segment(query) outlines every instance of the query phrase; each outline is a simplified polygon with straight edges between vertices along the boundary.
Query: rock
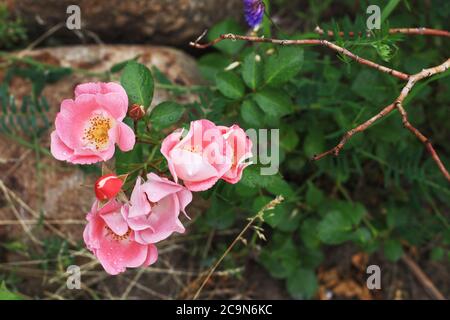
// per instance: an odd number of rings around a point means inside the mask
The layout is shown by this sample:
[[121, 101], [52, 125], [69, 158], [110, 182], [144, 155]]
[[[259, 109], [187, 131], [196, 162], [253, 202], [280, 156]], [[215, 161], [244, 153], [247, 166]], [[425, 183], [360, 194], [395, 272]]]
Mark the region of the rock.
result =
[[[0, 221], [10, 221], [10, 224], [0, 225], [0, 237], [29, 239], [24, 232], [23, 227], [17, 223], [17, 214], [24, 220], [29, 222], [32, 233], [38, 235], [42, 232], [54, 234], [54, 230], [44, 228], [45, 232], [33, 222], [43, 213], [45, 221], [57, 221], [54, 227], [67, 239], [72, 242], [81, 242], [85, 216], [94, 200], [93, 185], [95, 177], [82, 171], [78, 167], [41, 155], [38, 168], [36, 154], [32, 149], [24, 147], [10, 139], [0, 135], [0, 180], [13, 192], [15, 197], [29, 206], [32, 212], [23, 208], [16, 200], [10, 201], [0, 187]], [[172, 82], [184, 85], [194, 85], [202, 82], [194, 59], [180, 51], [166, 47], [128, 45], [107, 46], [72, 46], [35, 50], [26, 55], [45, 63], [76, 68], [83, 68], [90, 72], [104, 72], [119, 62], [139, 56], [138, 61], [150, 67], [155, 66]], [[100, 80], [92, 75], [88, 76], [77, 72], [60, 80], [56, 83], [46, 86], [43, 93], [50, 105], [49, 117], [52, 121], [59, 110], [60, 102], [65, 98], [72, 98], [74, 87], [81, 82]], [[14, 78], [10, 89], [18, 99], [20, 105], [20, 97], [31, 92], [31, 83], [20, 78]], [[156, 89], [153, 104], [172, 98], [169, 92]], [[50, 129], [39, 142], [44, 148], [48, 148]], [[187, 95], [176, 99], [182, 102], [195, 101], [196, 96]], [[17, 210], [16, 214], [12, 208], [12, 204]], [[3, 77], [0, 70], [0, 80]], [[113, 75], [118, 78], [119, 74]]]
[[[242, 19], [242, 0], [135, 0], [131, 1], [115, 0], [98, 0], [94, 1], [88, 0], [46, 0], [43, 6], [41, 1], [27, 0], [9, 0], [9, 8], [25, 21], [31, 30], [36, 30], [36, 27], [40, 27], [40, 32], [45, 31], [58, 24], [65, 23], [68, 16], [66, 12], [68, 6], [75, 4], [81, 8], [81, 22], [83, 30], [96, 34], [103, 41], [112, 42], [140, 43], [147, 42], [184, 46], [197, 37], [206, 29], [210, 28], [216, 23], [227, 17], [234, 17], [238, 20]], [[66, 34], [73, 34], [67, 29], [63, 28]]]

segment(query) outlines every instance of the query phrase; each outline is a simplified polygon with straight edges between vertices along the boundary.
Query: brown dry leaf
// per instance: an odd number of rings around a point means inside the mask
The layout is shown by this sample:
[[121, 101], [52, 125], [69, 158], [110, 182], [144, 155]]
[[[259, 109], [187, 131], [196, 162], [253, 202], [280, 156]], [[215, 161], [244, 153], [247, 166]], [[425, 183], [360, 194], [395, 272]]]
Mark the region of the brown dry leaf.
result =
[[366, 270], [366, 269], [368, 262], [368, 257], [367, 253], [361, 252], [354, 254], [351, 259], [352, 263], [353, 266], [362, 271]]
[[353, 280], [349, 279], [348, 280], [344, 280], [339, 283], [338, 285], [333, 288], [333, 292], [337, 295], [340, 296], [347, 298], [356, 298], [364, 300], [371, 300], [372, 298], [369, 291], [367, 287], [361, 286]]
[[339, 276], [336, 268], [333, 268], [329, 270], [320, 270], [318, 276], [319, 281], [323, 283], [325, 287], [330, 288], [338, 284], [339, 280]]

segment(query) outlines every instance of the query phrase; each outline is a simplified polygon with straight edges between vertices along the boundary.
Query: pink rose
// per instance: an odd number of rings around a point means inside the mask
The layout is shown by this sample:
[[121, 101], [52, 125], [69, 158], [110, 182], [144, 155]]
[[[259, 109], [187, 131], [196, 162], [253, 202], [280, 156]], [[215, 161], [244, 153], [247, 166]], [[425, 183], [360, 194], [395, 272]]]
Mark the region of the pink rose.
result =
[[222, 179], [232, 184], [239, 182], [242, 177], [242, 172], [247, 166], [251, 164], [248, 160], [252, 157], [252, 142], [243, 130], [236, 124], [228, 128], [223, 126], [220, 127], [220, 128], [226, 141], [231, 147], [233, 151], [232, 165], [230, 169], [222, 176]]
[[226, 141], [219, 127], [210, 121], [204, 119], [191, 122], [189, 131], [184, 138], [182, 136], [183, 130], [178, 130], [166, 137], [162, 143], [161, 152], [168, 161], [168, 167], [176, 183], [180, 177], [183, 181], [185, 186], [192, 191], [203, 191], [212, 187], [232, 166], [232, 162], [233, 152], [230, 146]]
[[124, 210], [124, 216], [130, 227], [134, 232], [136, 241], [143, 244], [150, 243], [155, 243], [165, 239], [175, 232], [183, 233], [185, 229], [178, 218], [181, 210], [185, 215], [185, 208], [192, 200], [192, 193], [184, 187], [165, 178], [164, 179], [153, 173], [147, 175], [147, 181], [143, 183], [142, 178], [138, 177], [130, 198], [130, 206]]
[[152, 244], [144, 244], [138, 243], [135, 239], [135, 233], [128, 225], [123, 215], [123, 211], [126, 209], [127, 205], [123, 205], [115, 200], [111, 200], [106, 205], [99, 209], [99, 202], [95, 201], [90, 212], [87, 216], [88, 223], [84, 231], [83, 235], [85, 243], [88, 249], [92, 251], [99, 260], [107, 273], [114, 275], [124, 272], [128, 268], [133, 268], [152, 265], [157, 259], [158, 255], [156, 246]]
[[67, 99], [62, 102], [60, 111], [56, 117], [55, 124], [56, 130], [51, 133], [51, 153], [57, 160], [64, 160], [76, 164], [90, 164], [108, 160], [113, 157], [116, 142], [122, 151], [128, 151], [132, 149], [135, 143], [135, 136], [133, 130], [123, 122], [128, 110], [128, 99], [125, 91], [118, 83], [87, 83], [78, 85], [75, 89], [75, 100]]

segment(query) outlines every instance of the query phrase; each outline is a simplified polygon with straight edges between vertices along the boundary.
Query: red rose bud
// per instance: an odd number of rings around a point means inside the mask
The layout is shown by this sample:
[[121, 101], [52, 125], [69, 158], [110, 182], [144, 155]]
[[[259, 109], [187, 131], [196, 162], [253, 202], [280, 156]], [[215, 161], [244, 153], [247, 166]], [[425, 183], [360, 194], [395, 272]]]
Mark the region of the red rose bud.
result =
[[98, 200], [103, 201], [111, 199], [115, 197], [120, 191], [123, 185], [123, 180], [112, 174], [108, 174], [101, 177], [96, 181], [95, 186], [95, 193]]
[[144, 110], [143, 106], [137, 104], [133, 104], [128, 110], [128, 116], [135, 121], [137, 121], [143, 118], [145, 114], [145, 110]]

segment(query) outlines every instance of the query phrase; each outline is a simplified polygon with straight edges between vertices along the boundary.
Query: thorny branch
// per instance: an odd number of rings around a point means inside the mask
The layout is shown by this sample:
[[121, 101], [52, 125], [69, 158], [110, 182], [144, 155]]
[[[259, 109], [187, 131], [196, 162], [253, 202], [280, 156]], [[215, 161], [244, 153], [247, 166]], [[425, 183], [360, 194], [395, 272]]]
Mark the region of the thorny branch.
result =
[[400, 112], [405, 127], [409, 130], [423, 143], [444, 176], [450, 182], [450, 175], [435, 150], [428, 138], [427, 138], [409, 122], [407, 114], [402, 105], [403, 102], [410, 92], [416, 83], [425, 78], [427, 78], [439, 73], [445, 72], [450, 66], [450, 59], [448, 59], [440, 65], [427, 69], [425, 69], [414, 75], [410, 76], [409, 80], [402, 90], [398, 98], [394, 102], [383, 109], [377, 114], [365, 122], [347, 132], [335, 147], [321, 154], [314, 156], [313, 160], [318, 160], [330, 154], [337, 156], [349, 139], [357, 133], [364, 131], [376, 121], [384, 117], [396, 109]]
[[[434, 29], [419, 27], [421, 28], [393, 28], [389, 29], [389, 33], [392, 34], [418, 35], [437, 36], [450, 37], [450, 32], [445, 30]], [[318, 26], [313, 30], [318, 34], [322, 35], [326, 34], [330, 37], [334, 36], [334, 31], [328, 31], [326, 32]], [[355, 35], [362, 36], [362, 32], [348, 32], [347, 35], [354, 38]], [[339, 32], [338, 35], [342, 37], [346, 34], [343, 32]], [[370, 33], [366, 35], [370, 37]]]
[[[409, 122], [407, 114], [402, 105], [403, 102], [410, 92], [416, 83], [425, 78], [428, 78], [436, 74], [445, 72], [450, 66], [450, 58], [443, 63], [437, 66], [423, 70], [417, 74], [411, 75], [389, 68], [358, 56], [346, 49], [326, 40], [318, 39], [287, 40], [232, 34], [233, 33], [224, 34], [213, 40], [207, 43], [201, 44], [198, 42], [206, 35], [205, 31], [196, 41], [189, 43], [193, 47], [203, 49], [214, 45], [224, 40], [256, 42], [262, 42], [283, 45], [321, 45], [348, 57], [360, 64], [373, 68], [377, 70], [391, 75], [407, 82], [397, 99], [378, 113], [363, 123], [345, 133], [341, 140], [336, 146], [329, 150], [313, 157], [313, 160], [319, 160], [326, 156], [331, 155], [337, 156], [343, 148], [347, 141], [355, 134], [364, 131], [374, 123], [389, 114], [396, 109], [400, 112], [404, 126], [410, 131], [423, 143], [437, 165], [439, 169], [446, 179], [450, 182], [450, 175], [428, 138], [425, 136]], [[400, 28], [396, 29], [390, 29], [389, 33], [399, 33], [417, 35], [426, 35], [450, 37], [450, 32], [442, 30], [423, 28]], [[317, 27], [315, 32], [323, 33], [323, 30]]]
[[224, 34], [208, 43], [200, 44], [197, 42], [199, 39], [195, 42], [191, 42], [190, 45], [196, 48], [204, 49], [214, 45], [224, 40], [237, 40], [253, 42], [258, 42], [271, 43], [281, 45], [318, 45], [326, 47], [350, 58], [358, 63], [365, 65], [391, 75], [405, 81], [409, 79], [409, 75], [401, 72], [381, 65], [360, 57], [354, 54], [348, 50], [333, 43], [327, 40], [319, 39], [288, 40], [277, 39], [252, 36], [239, 35], [228, 33], [230, 34]]

